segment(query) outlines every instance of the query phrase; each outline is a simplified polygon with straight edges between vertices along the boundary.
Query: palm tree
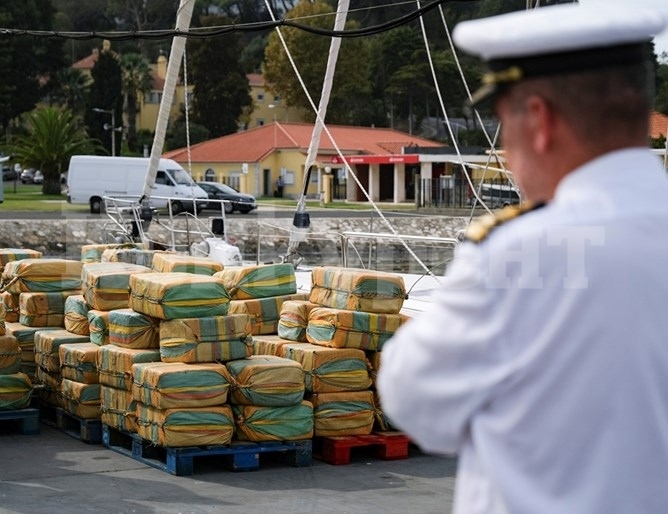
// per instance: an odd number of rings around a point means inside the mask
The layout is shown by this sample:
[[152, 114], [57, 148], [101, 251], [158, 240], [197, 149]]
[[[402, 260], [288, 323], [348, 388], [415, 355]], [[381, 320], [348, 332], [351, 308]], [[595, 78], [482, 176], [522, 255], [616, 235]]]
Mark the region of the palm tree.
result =
[[152, 79], [148, 62], [142, 55], [135, 53], [123, 54], [120, 61], [122, 73], [122, 88], [125, 99], [124, 105], [128, 123], [128, 149], [132, 152], [138, 152], [137, 138], [136, 120], [139, 109], [138, 95], [142, 95], [152, 90]]
[[78, 69], [70, 68], [63, 68], [56, 73], [56, 85], [51, 95], [52, 103], [66, 107], [76, 113], [82, 113], [85, 107], [85, 100], [86, 100], [91, 79]]
[[77, 154], [85, 154], [99, 152], [102, 146], [98, 140], [89, 138], [85, 128], [71, 110], [64, 108], [48, 107], [28, 113], [25, 117], [26, 133], [16, 138], [11, 152], [24, 166], [38, 169], [42, 171], [44, 178], [42, 190], [43, 194], [61, 194], [60, 175], [67, 170], [71, 156]]

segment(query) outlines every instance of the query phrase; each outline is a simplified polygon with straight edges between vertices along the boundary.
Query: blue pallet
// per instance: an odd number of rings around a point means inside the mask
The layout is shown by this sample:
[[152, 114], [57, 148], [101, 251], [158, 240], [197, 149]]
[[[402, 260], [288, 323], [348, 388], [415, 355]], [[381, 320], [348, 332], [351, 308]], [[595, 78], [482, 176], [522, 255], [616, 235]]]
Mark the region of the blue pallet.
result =
[[20, 409], [4, 411], [0, 411], [0, 421], [8, 421], [16, 422], [19, 433], [26, 435], [35, 435], [40, 433], [39, 422], [39, 410], [35, 408], [27, 408], [23, 409]]
[[189, 476], [194, 474], [194, 459], [200, 457], [212, 457], [223, 456], [222, 460], [228, 470], [237, 471], [254, 471], [260, 468], [259, 457], [261, 453], [281, 453], [285, 455], [289, 464], [298, 467], [310, 466], [312, 462], [312, 440], [256, 443], [235, 441], [227, 445], [222, 445], [199, 447], [182, 447], [176, 448], [159, 446], [143, 439], [138, 435], [120, 431], [103, 424], [102, 429], [102, 443], [105, 447], [132, 458], [138, 461], [176, 476]]

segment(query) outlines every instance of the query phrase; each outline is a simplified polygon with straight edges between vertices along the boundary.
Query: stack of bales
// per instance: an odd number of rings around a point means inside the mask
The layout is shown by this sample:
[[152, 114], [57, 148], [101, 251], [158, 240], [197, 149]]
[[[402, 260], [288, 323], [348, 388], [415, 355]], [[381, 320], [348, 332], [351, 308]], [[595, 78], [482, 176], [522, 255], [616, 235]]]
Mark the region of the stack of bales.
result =
[[152, 268], [153, 264], [153, 256], [157, 253], [164, 253], [160, 250], [151, 250], [136, 248], [111, 248], [103, 251], [100, 258], [101, 262], [121, 262], [141, 265]]
[[27, 374], [21, 372], [21, 349], [15, 336], [6, 334], [5, 325], [5, 312], [4, 307], [0, 302], [0, 410], [9, 410], [22, 409], [28, 406], [30, 402], [32, 389], [32, 383]]
[[108, 250], [111, 251], [118, 250], [123, 251], [132, 250], [141, 252], [147, 250], [147, 246], [142, 243], [121, 243], [119, 244], [95, 244], [83, 245], [81, 248], [81, 257], [80, 259], [82, 263], [86, 263], [101, 262], [103, 253]]
[[[257, 342], [256, 350], [281, 355], [301, 363], [306, 373], [306, 389], [314, 408], [315, 436], [366, 435], [372, 432], [375, 420], [381, 421], [380, 427], [386, 429], [378, 400], [374, 393], [372, 377], [376, 375], [371, 363], [379, 361], [379, 353], [383, 345], [407, 318], [399, 313], [406, 295], [403, 278], [388, 273], [331, 267], [320, 267], [312, 270], [312, 286], [308, 301], [285, 302], [281, 311], [277, 340]], [[285, 343], [286, 338], [296, 343]]]

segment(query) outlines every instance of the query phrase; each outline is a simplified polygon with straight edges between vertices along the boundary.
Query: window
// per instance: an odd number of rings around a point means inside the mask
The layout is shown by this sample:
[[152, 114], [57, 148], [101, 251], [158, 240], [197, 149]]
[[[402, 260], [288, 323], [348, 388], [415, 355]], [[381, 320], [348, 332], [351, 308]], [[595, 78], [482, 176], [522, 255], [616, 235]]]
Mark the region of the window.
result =
[[144, 95], [144, 103], [147, 104], [158, 104], [161, 102], [162, 96], [162, 92], [156, 91], [151, 91], [153, 92], [149, 92]]
[[215, 182], [216, 180], [216, 175], [214, 170], [210, 168], [205, 171], [205, 173], [204, 180], [208, 182]]
[[261, 102], [265, 101], [264, 100], [264, 94], [262, 93], [258, 93], [257, 96], [257, 100]]

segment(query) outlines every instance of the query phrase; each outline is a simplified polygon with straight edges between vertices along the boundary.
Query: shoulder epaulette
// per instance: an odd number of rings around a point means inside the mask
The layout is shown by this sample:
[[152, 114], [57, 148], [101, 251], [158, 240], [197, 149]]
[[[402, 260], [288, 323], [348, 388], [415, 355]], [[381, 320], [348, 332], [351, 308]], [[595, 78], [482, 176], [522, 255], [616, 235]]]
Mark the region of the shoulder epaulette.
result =
[[544, 205], [544, 203], [523, 203], [518, 205], [513, 205], [505, 207], [492, 214], [487, 214], [480, 217], [476, 220], [472, 222], [466, 231], [465, 240], [477, 243], [484, 241], [495, 228], [526, 213], [534, 210]]

